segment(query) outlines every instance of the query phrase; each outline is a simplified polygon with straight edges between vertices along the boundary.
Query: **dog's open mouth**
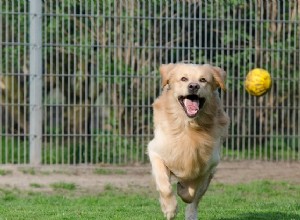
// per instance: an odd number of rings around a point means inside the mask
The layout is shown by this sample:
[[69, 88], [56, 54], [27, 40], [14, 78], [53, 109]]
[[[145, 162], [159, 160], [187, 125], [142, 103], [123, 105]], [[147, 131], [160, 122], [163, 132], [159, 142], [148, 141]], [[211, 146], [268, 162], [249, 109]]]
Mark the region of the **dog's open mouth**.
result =
[[205, 102], [205, 98], [199, 97], [196, 95], [189, 95], [187, 96], [182, 96], [178, 97], [179, 102], [182, 106], [184, 110], [188, 117], [192, 118], [196, 116], [199, 111], [203, 106]]

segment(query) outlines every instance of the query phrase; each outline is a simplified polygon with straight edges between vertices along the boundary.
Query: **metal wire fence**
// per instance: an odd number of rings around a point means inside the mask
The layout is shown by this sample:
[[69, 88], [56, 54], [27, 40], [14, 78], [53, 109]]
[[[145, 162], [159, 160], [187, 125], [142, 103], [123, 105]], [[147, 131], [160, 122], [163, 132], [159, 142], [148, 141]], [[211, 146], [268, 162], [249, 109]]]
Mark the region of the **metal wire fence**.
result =
[[[223, 159], [234, 160], [254, 159], [276, 161], [299, 161], [300, 127], [300, 75], [300, 0], [284, 1], [205, 0], [201, 1], [186, 0], [176, 1], [153, 0], [149, 1], [128, 0], [124, 1], [102, 0], [75, 1], [75, 0], [32, 1], [2, 0], [0, 4], [0, 117], [0, 164], [23, 164], [27, 163], [58, 164], [107, 163], [116, 164], [147, 163], [146, 146], [152, 135], [152, 117], [151, 104], [160, 91], [158, 68], [160, 64], [174, 62], [211, 63], [225, 69], [228, 75], [227, 92], [221, 95], [226, 109], [231, 119], [230, 135], [225, 144], [222, 153]], [[243, 82], [248, 71], [256, 67], [265, 68], [272, 74], [273, 84], [271, 91], [264, 96], [257, 98], [246, 93]]]

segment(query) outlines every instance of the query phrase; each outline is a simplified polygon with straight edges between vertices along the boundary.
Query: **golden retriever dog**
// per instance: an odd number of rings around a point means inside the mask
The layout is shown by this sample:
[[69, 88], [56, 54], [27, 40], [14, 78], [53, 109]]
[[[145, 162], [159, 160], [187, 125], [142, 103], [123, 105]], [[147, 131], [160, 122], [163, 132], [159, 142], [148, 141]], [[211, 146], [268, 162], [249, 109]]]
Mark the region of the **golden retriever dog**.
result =
[[229, 118], [224, 111], [219, 97], [218, 88], [225, 90], [225, 83], [226, 73], [220, 68], [208, 64], [202, 65], [178, 63], [172, 64], [161, 65], [160, 72], [162, 79], [163, 92], [153, 103], [154, 117], [154, 138], [148, 143], [148, 153], [152, 167], [152, 171], [160, 197], [161, 208], [166, 218], [171, 219], [175, 218], [177, 210], [177, 203], [176, 198], [172, 190], [171, 180], [171, 176], [175, 176], [177, 182], [177, 193], [185, 203], [188, 203], [185, 213], [186, 219], [197, 219], [197, 209], [199, 201], [206, 191], [215, 172], [216, 167], [220, 159], [219, 153], [222, 142], [227, 135], [229, 122]]

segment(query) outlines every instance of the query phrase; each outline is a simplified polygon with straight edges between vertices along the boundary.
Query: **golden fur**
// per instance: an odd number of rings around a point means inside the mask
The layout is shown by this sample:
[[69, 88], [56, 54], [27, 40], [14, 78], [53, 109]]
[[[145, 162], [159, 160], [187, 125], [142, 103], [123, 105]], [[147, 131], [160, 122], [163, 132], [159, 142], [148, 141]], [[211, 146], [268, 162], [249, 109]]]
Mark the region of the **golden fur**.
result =
[[[148, 144], [148, 151], [153, 173], [160, 196], [160, 201], [162, 209], [167, 219], [172, 219], [176, 216], [177, 204], [176, 199], [172, 191], [170, 180], [170, 176], [173, 175], [178, 179], [177, 190], [178, 195], [187, 203], [191, 203], [186, 210], [186, 219], [197, 219], [197, 206], [200, 199], [204, 194], [215, 171], [215, 168], [219, 161], [219, 148], [227, 134], [229, 119], [227, 115], [223, 110], [217, 89], [218, 88], [225, 90], [225, 82], [226, 74], [222, 69], [207, 64], [203, 65], [185, 64], [179, 64], [167, 64], [160, 67], [163, 89], [161, 96], [157, 98], [153, 104], [154, 116], [155, 138]], [[180, 99], [184, 99], [191, 97], [191, 95], [204, 98], [205, 102], [202, 105], [198, 100], [199, 109], [195, 107], [195, 101], [184, 104], [184, 100], [180, 105]], [[199, 112], [194, 115], [195, 110]], [[192, 108], [187, 106], [192, 104]]]

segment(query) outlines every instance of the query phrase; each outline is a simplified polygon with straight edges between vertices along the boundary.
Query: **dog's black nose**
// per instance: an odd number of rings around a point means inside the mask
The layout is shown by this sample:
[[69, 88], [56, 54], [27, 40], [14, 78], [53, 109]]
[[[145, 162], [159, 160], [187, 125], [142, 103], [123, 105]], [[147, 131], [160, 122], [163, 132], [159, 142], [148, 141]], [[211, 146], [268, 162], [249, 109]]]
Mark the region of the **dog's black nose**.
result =
[[188, 86], [188, 88], [189, 92], [193, 93], [197, 92], [200, 88], [200, 85], [197, 83], [190, 83]]

